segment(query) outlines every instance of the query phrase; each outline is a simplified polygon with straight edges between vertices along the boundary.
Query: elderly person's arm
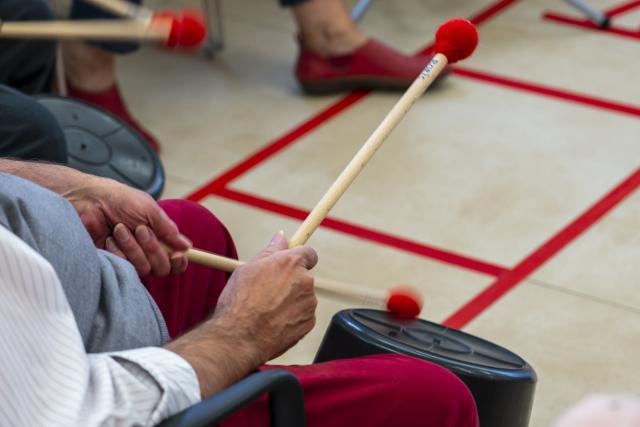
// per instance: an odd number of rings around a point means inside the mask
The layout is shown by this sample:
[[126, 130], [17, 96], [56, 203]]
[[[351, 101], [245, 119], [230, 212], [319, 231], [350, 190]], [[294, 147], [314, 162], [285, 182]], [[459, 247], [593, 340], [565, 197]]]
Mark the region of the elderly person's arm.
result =
[[[190, 245], [188, 239], [181, 235], [173, 222], [148, 194], [109, 179], [89, 175], [65, 166], [46, 163], [18, 161], [0, 158], [0, 171], [23, 178], [61, 195], [70, 201], [76, 210], [97, 247], [124, 257], [130, 261], [141, 276], [152, 273], [158, 276], [182, 272], [186, 269], [187, 261], [184, 252]], [[175, 249], [174, 253], [169, 256], [161, 246], [160, 241]]]
[[0, 376], [4, 379], [0, 392], [0, 425], [57, 426], [152, 425], [235, 382], [294, 344], [314, 326], [316, 301], [313, 291], [313, 280], [308, 271], [317, 263], [316, 253], [310, 248], [301, 247], [289, 250], [283, 234], [276, 235], [268, 247], [253, 260], [237, 270], [220, 298], [219, 308], [213, 317], [191, 332], [167, 345], [165, 349], [150, 347], [113, 353], [86, 354], [74, 318], [54, 270], [48, 262], [5, 228], [0, 227], [0, 326]]
[[186, 361], [174, 353], [160, 348], [143, 348], [130, 351], [87, 355], [72, 313], [55, 272], [51, 265], [16, 236], [0, 226], [0, 324], [0, 375], [3, 385], [0, 391], [0, 425], [49, 426], [150, 425], [197, 402], [200, 397], [198, 382], [193, 370]]

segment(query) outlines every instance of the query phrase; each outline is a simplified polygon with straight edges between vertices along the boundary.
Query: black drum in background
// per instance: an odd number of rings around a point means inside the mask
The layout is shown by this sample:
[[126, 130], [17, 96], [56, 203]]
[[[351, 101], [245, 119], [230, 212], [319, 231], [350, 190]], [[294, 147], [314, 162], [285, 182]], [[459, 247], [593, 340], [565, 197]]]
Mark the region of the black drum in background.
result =
[[47, 95], [37, 97], [38, 101], [52, 113], [63, 130], [67, 144], [68, 158], [68, 165], [83, 172], [113, 179], [144, 191], [157, 199], [161, 194], [164, 186], [165, 176], [162, 165], [157, 155], [143, 138], [133, 129], [118, 118], [109, 113], [83, 102], [68, 98]]
[[448, 369], [458, 376], [470, 389], [477, 403], [481, 427], [528, 427], [537, 377], [531, 366], [511, 351], [469, 334], [421, 319], [408, 321], [395, 319], [384, 311], [367, 309], [348, 309], [335, 314], [315, 358], [315, 363], [338, 359], [385, 353], [396, 353], [420, 358]]

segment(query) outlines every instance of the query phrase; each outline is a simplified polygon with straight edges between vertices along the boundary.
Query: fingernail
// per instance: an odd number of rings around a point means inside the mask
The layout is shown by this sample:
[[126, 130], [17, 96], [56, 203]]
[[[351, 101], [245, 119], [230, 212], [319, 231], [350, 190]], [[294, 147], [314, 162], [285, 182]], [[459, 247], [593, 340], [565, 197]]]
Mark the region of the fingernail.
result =
[[107, 249], [109, 251], [113, 251], [116, 247], [116, 245], [112, 237], [108, 236], [105, 243], [105, 249]]
[[272, 246], [276, 244], [277, 240], [283, 237], [284, 235], [282, 231], [279, 231], [273, 236], [268, 245], [268, 246]]
[[120, 223], [116, 225], [114, 229], [114, 233], [113, 233], [116, 239], [121, 242], [127, 242], [129, 239], [129, 234], [124, 225]]
[[170, 259], [170, 264], [171, 262], [172, 269], [174, 272], [180, 269], [181, 266], [183, 261], [181, 256], [175, 256], [175, 253]]
[[181, 234], [180, 236], [187, 244], [188, 242], [188, 246], [191, 247], [193, 246], [193, 242], [187, 237], [185, 235]]
[[136, 228], [135, 232], [137, 240], [141, 243], [147, 243], [150, 239], [150, 234], [146, 226], [141, 225]]

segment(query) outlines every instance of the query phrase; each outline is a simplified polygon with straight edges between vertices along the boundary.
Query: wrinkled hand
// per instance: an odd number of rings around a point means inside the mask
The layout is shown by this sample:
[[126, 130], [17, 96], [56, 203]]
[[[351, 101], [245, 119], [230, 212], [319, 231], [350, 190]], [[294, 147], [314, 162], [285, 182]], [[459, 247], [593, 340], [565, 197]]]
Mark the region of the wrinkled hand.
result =
[[219, 299], [213, 320], [218, 326], [232, 331], [237, 338], [239, 347], [248, 342], [257, 352], [259, 363], [264, 363], [280, 355], [296, 343], [314, 327], [317, 302], [314, 292], [314, 280], [309, 270], [315, 266], [318, 260], [316, 252], [312, 249], [304, 246], [288, 249], [287, 241], [282, 233], [278, 233], [266, 248], [251, 261], [237, 268], [229, 280]]
[[[183, 272], [187, 266], [187, 260], [184, 253], [191, 245], [188, 239], [181, 235], [176, 225], [148, 194], [110, 179], [95, 177], [90, 177], [81, 185], [63, 194], [74, 206], [97, 247], [106, 250], [130, 261], [141, 276], [151, 273], [157, 276], [165, 276], [171, 272], [178, 273]], [[161, 241], [174, 250], [170, 256], [160, 243]]]

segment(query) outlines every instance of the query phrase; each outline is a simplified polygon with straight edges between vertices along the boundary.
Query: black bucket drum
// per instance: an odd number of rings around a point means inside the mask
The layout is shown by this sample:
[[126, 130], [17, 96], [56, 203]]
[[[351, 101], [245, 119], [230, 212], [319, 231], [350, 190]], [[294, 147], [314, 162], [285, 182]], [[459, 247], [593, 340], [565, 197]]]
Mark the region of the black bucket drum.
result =
[[396, 319], [384, 311], [367, 309], [347, 309], [339, 312], [334, 316], [317, 353], [314, 363], [338, 359], [385, 353], [394, 353], [412, 356], [440, 365], [457, 375], [468, 387], [474, 396], [478, 409], [481, 427], [528, 427], [537, 377], [531, 366], [513, 352], [487, 341], [455, 329], [420, 319], [407, 321]]
[[143, 138], [135, 130], [118, 118], [109, 113], [81, 101], [63, 97], [46, 95], [37, 97], [38, 102], [51, 112], [63, 130], [67, 144], [68, 158], [68, 165], [83, 172], [99, 176], [111, 178], [146, 192], [156, 199], [161, 195], [164, 186], [165, 176], [162, 165], [157, 155]]

